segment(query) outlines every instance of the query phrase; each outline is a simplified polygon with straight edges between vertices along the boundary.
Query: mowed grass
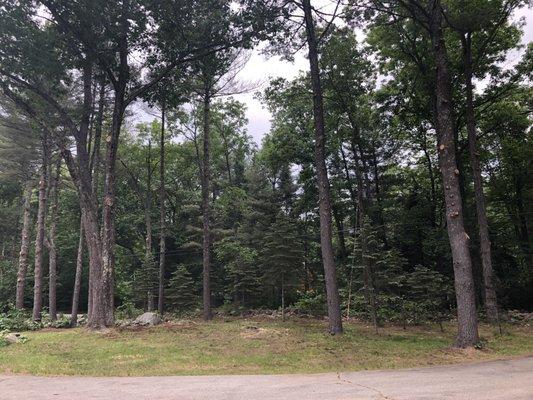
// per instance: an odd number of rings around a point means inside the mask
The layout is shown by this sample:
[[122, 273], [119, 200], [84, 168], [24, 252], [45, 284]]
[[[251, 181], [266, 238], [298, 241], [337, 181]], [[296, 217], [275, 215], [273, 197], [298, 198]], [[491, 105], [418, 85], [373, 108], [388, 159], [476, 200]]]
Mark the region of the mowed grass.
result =
[[346, 323], [344, 336], [329, 336], [324, 321], [301, 319], [286, 321], [259, 319], [217, 319], [208, 323], [195, 320], [139, 329], [114, 329], [103, 332], [91, 332], [82, 328], [66, 330], [46, 330], [24, 333], [29, 339], [28, 343], [14, 344], [0, 349], [0, 373], [21, 373], [41, 375], [142, 376], [165, 375], [308, 373], [370, 369], [402, 368], [495, 359], [512, 356], [533, 354], [533, 329], [529, 327], [504, 326], [504, 335], [500, 335], [495, 327], [481, 326], [481, 335], [485, 342], [485, 349], [464, 351], [452, 349], [455, 327], [447, 324], [443, 333], [437, 326], [415, 327], [384, 327], [377, 336], [369, 326], [358, 323]]

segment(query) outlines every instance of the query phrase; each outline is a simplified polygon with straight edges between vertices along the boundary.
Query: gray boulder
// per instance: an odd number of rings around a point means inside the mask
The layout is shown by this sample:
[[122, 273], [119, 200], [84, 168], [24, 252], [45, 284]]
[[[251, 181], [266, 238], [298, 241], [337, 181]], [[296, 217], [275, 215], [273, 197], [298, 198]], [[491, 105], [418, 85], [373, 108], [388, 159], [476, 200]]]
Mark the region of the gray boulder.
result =
[[160, 324], [162, 321], [161, 317], [156, 313], [154, 312], [145, 312], [134, 320], [133, 324], [138, 325], [151, 326]]
[[19, 333], [9, 333], [4, 337], [5, 341], [11, 344], [15, 343], [19, 343], [23, 341], [24, 339], [24, 337]]

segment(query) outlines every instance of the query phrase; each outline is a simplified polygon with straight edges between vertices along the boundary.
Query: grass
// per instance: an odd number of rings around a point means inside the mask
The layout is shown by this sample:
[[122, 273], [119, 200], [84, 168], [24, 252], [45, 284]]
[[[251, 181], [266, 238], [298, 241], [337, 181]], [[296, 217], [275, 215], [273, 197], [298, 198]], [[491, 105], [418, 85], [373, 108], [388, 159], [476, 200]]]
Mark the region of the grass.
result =
[[133, 329], [114, 329], [103, 332], [90, 332], [82, 328], [66, 330], [51, 329], [24, 333], [30, 340], [23, 344], [14, 344], [0, 349], [0, 373], [25, 373], [39, 375], [143, 376], [167, 375], [309, 373], [371, 369], [403, 368], [496, 359], [512, 356], [533, 354], [533, 330], [529, 327], [505, 326], [503, 335], [499, 335], [494, 327], [481, 326], [481, 334], [486, 344], [483, 350], [460, 351], [452, 348], [455, 326], [446, 325], [444, 333], [434, 326], [403, 328], [394, 326], [383, 328], [377, 336], [370, 327], [359, 323], [346, 323], [344, 336], [331, 336], [326, 333], [324, 321], [295, 319], [286, 322], [262, 319], [219, 319], [208, 323], [197, 321], [183, 321], [151, 328]]

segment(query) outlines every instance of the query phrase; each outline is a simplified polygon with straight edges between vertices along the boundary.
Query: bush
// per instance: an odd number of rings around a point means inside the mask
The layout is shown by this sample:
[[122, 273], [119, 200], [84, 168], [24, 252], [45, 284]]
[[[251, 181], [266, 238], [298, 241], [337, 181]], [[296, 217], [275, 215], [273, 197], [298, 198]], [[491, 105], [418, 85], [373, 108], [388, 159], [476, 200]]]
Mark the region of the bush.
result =
[[228, 316], [235, 316], [242, 315], [247, 309], [241, 305], [235, 303], [231, 301], [225, 301], [216, 311], [218, 314]]
[[56, 321], [50, 321], [50, 322], [49, 326], [55, 328], [69, 328], [70, 326], [70, 318], [64, 315], [60, 315], [57, 319]]
[[303, 293], [299, 292], [299, 300], [294, 304], [294, 308], [300, 313], [304, 314], [308, 314], [314, 316], [320, 316], [324, 315], [326, 311], [325, 307], [326, 301], [324, 294], [312, 291], [308, 291]]
[[42, 328], [42, 324], [38, 322], [33, 321], [29, 312], [25, 310], [19, 310], [13, 308], [7, 312], [0, 315], [0, 331], [21, 331], [36, 330]]
[[137, 308], [133, 302], [125, 302], [116, 308], [115, 316], [117, 320], [119, 320], [130, 319], [135, 318], [143, 313], [142, 309]]

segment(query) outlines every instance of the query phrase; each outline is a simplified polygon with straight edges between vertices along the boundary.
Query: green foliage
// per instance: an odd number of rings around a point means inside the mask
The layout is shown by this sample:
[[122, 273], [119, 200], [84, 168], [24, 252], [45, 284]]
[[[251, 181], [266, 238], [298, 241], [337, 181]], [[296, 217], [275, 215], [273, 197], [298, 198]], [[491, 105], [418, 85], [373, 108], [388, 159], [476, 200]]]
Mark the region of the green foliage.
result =
[[257, 292], [259, 281], [257, 266], [257, 251], [245, 245], [240, 243], [234, 238], [225, 238], [217, 243], [217, 247], [215, 253], [218, 261], [223, 263], [226, 277], [231, 284], [228, 287], [226, 294], [228, 300], [231, 299], [243, 306], [252, 300], [252, 296]]
[[298, 299], [293, 305], [294, 309], [296, 309], [299, 313], [306, 314], [314, 316], [320, 316], [324, 315], [326, 311], [325, 304], [325, 296], [323, 293], [319, 293], [312, 291], [307, 291], [309, 292], [298, 293]]
[[169, 306], [174, 310], [176, 310], [182, 313], [189, 310], [198, 304], [198, 297], [194, 281], [190, 273], [185, 265], [179, 265], [172, 274], [168, 282], [166, 290], [166, 296]]
[[14, 283], [16, 282], [16, 269], [14, 263], [6, 260], [0, 260], [0, 311], [10, 308], [11, 302], [13, 301], [15, 293], [15, 287]]
[[0, 314], [0, 331], [7, 331], [11, 332], [16, 331], [27, 331], [40, 329], [42, 327], [41, 323], [34, 322], [31, 318], [30, 312], [25, 310], [18, 310], [12, 307], [8, 312]]
[[142, 309], [137, 308], [133, 302], [124, 302], [116, 308], [115, 317], [118, 320], [125, 320], [135, 318], [143, 313]]

